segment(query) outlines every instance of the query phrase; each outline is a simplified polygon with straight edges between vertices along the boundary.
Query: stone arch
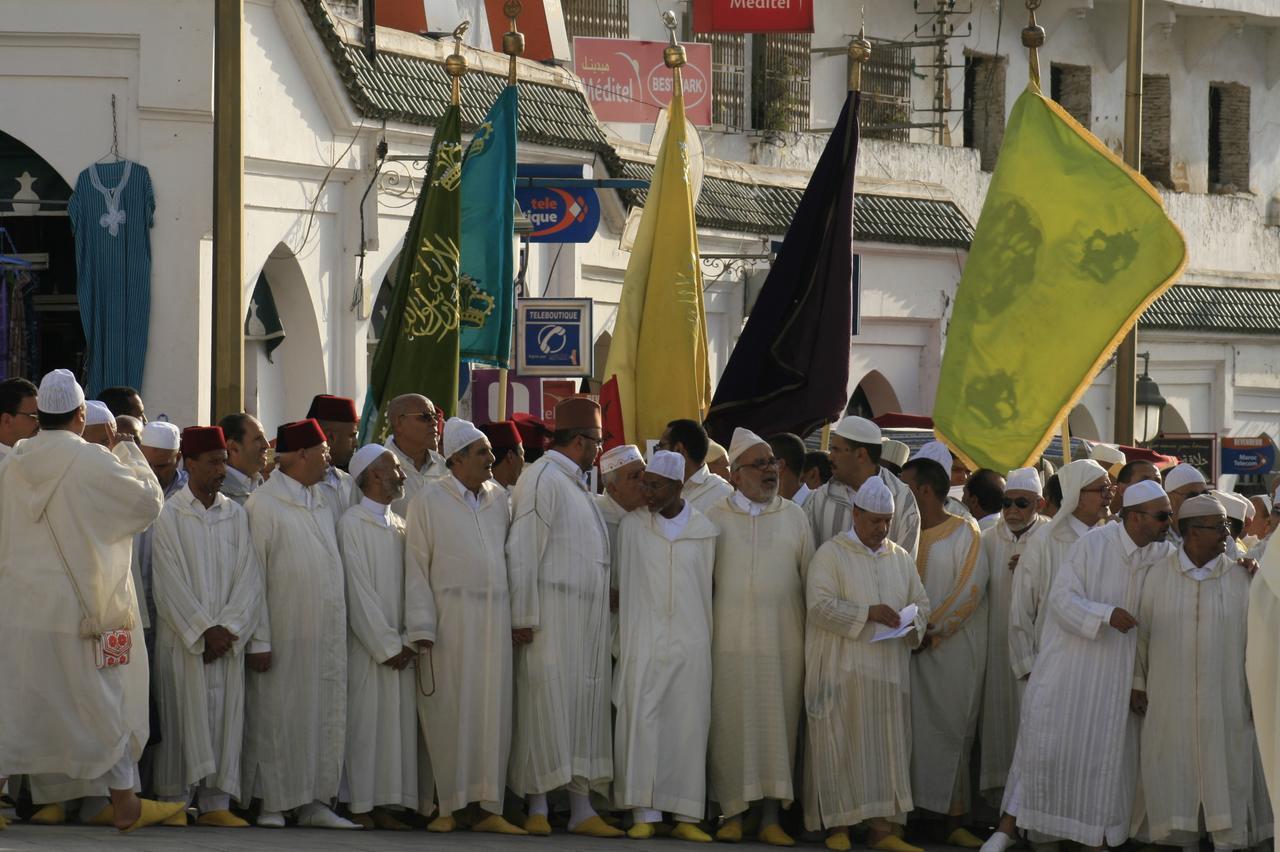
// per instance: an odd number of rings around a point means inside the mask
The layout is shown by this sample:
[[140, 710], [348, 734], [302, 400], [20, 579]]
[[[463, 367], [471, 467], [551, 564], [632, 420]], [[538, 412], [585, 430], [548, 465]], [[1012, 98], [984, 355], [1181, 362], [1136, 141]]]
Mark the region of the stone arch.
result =
[[1077, 404], [1070, 413], [1068, 417], [1068, 426], [1071, 436], [1082, 438], [1097, 442], [1101, 440], [1099, 429], [1091, 412], [1082, 404]]
[[268, 356], [266, 341], [245, 340], [245, 406], [261, 420], [269, 435], [273, 435], [277, 426], [304, 417], [313, 395], [327, 391], [323, 345], [316, 313], [305, 276], [294, 254], [284, 243], [280, 243], [270, 253], [262, 266], [261, 277], [267, 283], [285, 336]]
[[[846, 413], [869, 417], [878, 416], [885, 413], [901, 411], [901, 403], [891, 384], [883, 374], [876, 370], [871, 370], [859, 381], [850, 397]], [[869, 409], [869, 415], [853, 409]]]

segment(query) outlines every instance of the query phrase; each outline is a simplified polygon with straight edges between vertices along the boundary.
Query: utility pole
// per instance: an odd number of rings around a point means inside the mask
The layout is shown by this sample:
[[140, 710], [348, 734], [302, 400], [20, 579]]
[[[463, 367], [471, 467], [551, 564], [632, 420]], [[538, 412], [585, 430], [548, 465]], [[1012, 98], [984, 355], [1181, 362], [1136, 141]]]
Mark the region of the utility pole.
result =
[[213, 226], [212, 418], [214, 423], [223, 416], [243, 410], [243, 179], [242, 66], [243, 0], [215, 0]]
[[[1135, 171], [1141, 171], [1141, 119], [1143, 92], [1144, 10], [1145, 0], [1129, 0], [1128, 45], [1126, 80], [1124, 143], [1124, 161]], [[1114, 443], [1130, 446], [1134, 444], [1134, 428], [1136, 369], [1136, 323], [1129, 331], [1117, 349], [1115, 373]]]

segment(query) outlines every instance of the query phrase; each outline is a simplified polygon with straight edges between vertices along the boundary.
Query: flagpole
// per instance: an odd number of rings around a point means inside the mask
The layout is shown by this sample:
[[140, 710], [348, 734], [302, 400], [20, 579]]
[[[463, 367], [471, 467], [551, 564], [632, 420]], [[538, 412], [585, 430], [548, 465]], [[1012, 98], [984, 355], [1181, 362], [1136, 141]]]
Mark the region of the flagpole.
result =
[[[1141, 170], [1141, 119], [1143, 94], [1144, 34], [1144, 0], [1130, 0], [1129, 8], [1124, 139], [1123, 153], [1126, 164], [1136, 171]], [[1134, 426], [1136, 386], [1136, 323], [1128, 331], [1116, 352], [1114, 428], [1113, 440], [1118, 444], [1135, 445]]]
[[[508, 0], [502, 8], [509, 22], [509, 31], [503, 35], [502, 45], [503, 51], [509, 58], [508, 85], [515, 86], [518, 81], [518, 57], [524, 52], [525, 46], [524, 35], [518, 31], [517, 19], [522, 10], [522, 4], [517, 0]], [[508, 369], [500, 366], [498, 376], [498, 415], [494, 420], [501, 421], [508, 419], [507, 413], [508, 393]]]

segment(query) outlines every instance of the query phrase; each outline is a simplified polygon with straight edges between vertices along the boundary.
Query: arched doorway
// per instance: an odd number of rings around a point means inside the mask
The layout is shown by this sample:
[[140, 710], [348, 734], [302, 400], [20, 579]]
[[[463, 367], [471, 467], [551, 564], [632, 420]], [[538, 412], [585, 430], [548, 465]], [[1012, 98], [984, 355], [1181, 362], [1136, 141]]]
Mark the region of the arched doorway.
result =
[[1083, 404], [1077, 404], [1068, 416], [1068, 427], [1071, 436], [1082, 438], [1097, 442], [1101, 440], [1100, 434], [1093, 416]]
[[860, 416], [870, 419], [885, 413], [901, 411], [901, 406], [897, 396], [888, 380], [879, 371], [873, 370], [865, 375], [854, 389], [846, 409], [846, 414]]
[[67, 211], [72, 190], [64, 178], [40, 155], [17, 138], [0, 131], [0, 298], [9, 326], [0, 350], [0, 378], [19, 375], [37, 381], [46, 371], [66, 367], [83, 379], [85, 340], [78, 306], [74, 239]]
[[[247, 300], [245, 356], [245, 385], [246, 407], [262, 421], [270, 436], [278, 425], [304, 417], [314, 394], [326, 392], [324, 353], [315, 310], [303, 272], [291, 250], [282, 242], [268, 256]], [[263, 286], [273, 303], [278, 320], [279, 334], [264, 313]]]

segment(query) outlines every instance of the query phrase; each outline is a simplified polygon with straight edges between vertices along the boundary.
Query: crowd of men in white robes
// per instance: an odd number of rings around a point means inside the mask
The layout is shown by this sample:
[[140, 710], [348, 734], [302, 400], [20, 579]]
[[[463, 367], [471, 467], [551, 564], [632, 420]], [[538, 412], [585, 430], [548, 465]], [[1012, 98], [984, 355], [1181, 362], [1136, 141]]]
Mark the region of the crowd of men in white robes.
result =
[[[12, 796], [30, 796], [32, 823], [79, 820], [129, 831], [143, 826], [308, 827], [547, 835], [561, 814], [576, 835], [789, 844], [811, 831], [831, 850], [850, 849], [855, 825], [873, 850], [917, 852], [911, 838], [1002, 852], [1024, 832], [1033, 844], [1117, 845], [1129, 838], [1186, 848], [1247, 849], [1271, 837], [1280, 662], [1280, 559], [1262, 560], [1278, 517], [1270, 502], [1214, 492], [1190, 464], [1162, 472], [1104, 446], [1052, 475], [1033, 468], [968, 474], [937, 441], [910, 453], [866, 418], [846, 417], [831, 430], [829, 457], [815, 458], [798, 437], [735, 431], [729, 448], [713, 444], [696, 421], [672, 421], [647, 460], [636, 445], [602, 450], [601, 408], [587, 396], [562, 400], [546, 435], [529, 422], [440, 422], [432, 401], [412, 393], [390, 401], [386, 442], [358, 446], [355, 402], [323, 394], [271, 441], [248, 413], [189, 428], [147, 420], [141, 399], [127, 388], [88, 401], [70, 372], [54, 370], [36, 387], [19, 379], [0, 383], [0, 644], [0, 766]], [[972, 832], [979, 796], [1002, 813], [986, 842]]]

